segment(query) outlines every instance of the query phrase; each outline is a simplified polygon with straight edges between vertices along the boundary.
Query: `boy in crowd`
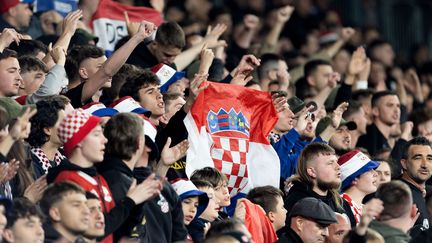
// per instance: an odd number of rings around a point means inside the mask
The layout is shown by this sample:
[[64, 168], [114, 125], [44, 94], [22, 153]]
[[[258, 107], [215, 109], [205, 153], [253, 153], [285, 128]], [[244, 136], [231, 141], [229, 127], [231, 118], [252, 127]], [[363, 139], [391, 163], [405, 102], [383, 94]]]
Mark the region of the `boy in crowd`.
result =
[[87, 200], [83, 189], [74, 183], [66, 182], [62, 182], [58, 183], [55, 183], [49, 186], [44, 193], [40, 203], [40, 206], [43, 212], [48, 218], [48, 222], [45, 226], [46, 240], [50, 242], [62, 239], [66, 240], [70, 242], [74, 242], [78, 239], [81, 239], [83, 234], [89, 228], [90, 212], [86, 204]]
[[19, 198], [14, 200], [12, 209], [8, 214], [8, 220], [6, 228], [3, 234], [3, 239], [5, 242], [16, 243], [31, 243], [44, 242], [44, 231], [42, 227], [42, 223], [44, 217], [37, 206], [27, 199], [23, 198]]
[[260, 205], [265, 211], [267, 216], [271, 222], [275, 231], [275, 232], [282, 228], [285, 224], [287, 210], [284, 208], [283, 195], [282, 191], [274, 187], [270, 186], [264, 186], [262, 187], [256, 187], [249, 191], [247, 197], [252, 203]]
[[105, 232], [104, 230], [105, 226], [105, 222], [101, 203], [96, 195], [90, 192], [86, 192], [86, 196], [87, 200], [86, 204], [89, 209], [90, 212], [89, 223], [87, 230], [83, 233], [84, 238], [87, 243], [96, 243], [98, 238], [99, 238], [103, 237]]

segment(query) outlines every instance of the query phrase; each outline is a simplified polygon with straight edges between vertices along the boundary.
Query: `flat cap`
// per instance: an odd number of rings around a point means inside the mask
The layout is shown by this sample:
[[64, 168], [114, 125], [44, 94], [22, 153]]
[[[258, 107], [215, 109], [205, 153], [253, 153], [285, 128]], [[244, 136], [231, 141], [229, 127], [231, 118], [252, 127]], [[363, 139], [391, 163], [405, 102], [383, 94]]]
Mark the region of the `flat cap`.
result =
[[336, 216], [334, 211], [326, 204], [320, 200], [312, 197], [307, 197], [298, 201], [293, 207], [290, 214], [290, 217], [300, 216], [311, 219], [322, 225], [329, 225], [337, 222]]

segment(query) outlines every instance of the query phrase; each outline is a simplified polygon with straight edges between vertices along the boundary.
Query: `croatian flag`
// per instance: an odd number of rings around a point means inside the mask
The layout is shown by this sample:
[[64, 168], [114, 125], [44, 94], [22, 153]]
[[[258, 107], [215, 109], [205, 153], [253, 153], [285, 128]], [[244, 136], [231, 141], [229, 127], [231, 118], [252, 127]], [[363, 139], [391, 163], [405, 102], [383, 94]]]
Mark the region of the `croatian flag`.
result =
[[259, 186], [271, 185], [279, 188], [280, 166], [279, 159], [275, 151], [268, 141], [267, 136], [275, 124], [278, 118], [269, 93], [250, 89], [238, 85], [215, 83], [209, 82], [209, 86], [201, 92], [184, 121], [187, 130], [189, 134], [188, 140], [190, 146], [187, 153], [186, 170], [188, 177], [196, 170], [207, 166], [214, 167], [226, 175], [231, 197], [241, 193], [246, 193], [252, 188]]
[[153, 8], [143, 7], [127, 6], [111, 0], [100, 0], [96, 13], [92, 16], [92, 26], [94, 33], [99, 39], [97, 45], [105, 50], [108, 57], [114, 50], [115, 46], [119, 40], [128, 35], [126, 23], [124, 17], [124, 12], [127, 11], [131, 22], [140, 22], [143, 20], [151, 22], [158, 26], [163, 22], [162, 14]]

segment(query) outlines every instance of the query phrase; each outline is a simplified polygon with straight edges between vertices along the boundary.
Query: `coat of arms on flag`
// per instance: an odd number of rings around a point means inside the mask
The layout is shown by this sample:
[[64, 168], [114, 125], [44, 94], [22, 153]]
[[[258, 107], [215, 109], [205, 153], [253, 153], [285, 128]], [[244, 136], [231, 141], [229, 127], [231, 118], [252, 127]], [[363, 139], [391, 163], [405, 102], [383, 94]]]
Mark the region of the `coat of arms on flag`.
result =
[[247, 193], [249, 189], [258, 186], [271, 185], [279, 187], [280, 166], [278, 156], [266, 138], [278, 118], [270, 96], [267, 92], [257, 91], [235, 85], [215, 83], [209, 83], [208, 88], [201, 92], [184, 121], [189, 134], [190, 147], [188, 151], [186, 165], [186, 172], [189, 177], [194, 170], [209, 166], [216, 168], [226, 175], [231, 196], [235, 196], [238, 192]]

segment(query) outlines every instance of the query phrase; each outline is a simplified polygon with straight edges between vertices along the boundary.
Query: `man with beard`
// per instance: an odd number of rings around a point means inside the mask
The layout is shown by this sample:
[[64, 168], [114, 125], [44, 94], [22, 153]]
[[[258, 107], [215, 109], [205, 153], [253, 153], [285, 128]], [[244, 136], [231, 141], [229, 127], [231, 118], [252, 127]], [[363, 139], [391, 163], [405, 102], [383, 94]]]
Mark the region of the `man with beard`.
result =
[[[348, 123], [346, 120], [342, 119], [340, 123], [339, 127], [337, 127], [336, 131], [331, 137], [328, 144], [334, 148], [337, 155], [342, 155], [350, 151], [353, 147], [351, 141], [351, 136], [349, 132], [356, 129], [357, 127], [356, 123], [352, 121]], [[317, 136], [323, 132], [331, 123], [331, 117], [328, 116], [321, 119], [318, 123], [316, 128], [316, 132]]]
[[[328, 205], [333, 211], [340, 212], [344, 211], [341, 206], [341, 198], [338, 191], [341, 183], [341, 176], [340, 169], [334, 149], [328, 145], [323, 143], [313, 143], [306, 146], [301, 153], [298, 162], [296, 175], [291, 179], [292, 185], [285, 199], [285, 207], [290, 213], [294, 204], [305, 197], [313, 197], [321, 200]], [[291, 223], [287, 220], [286, 225]]]
[[401, 161], [400, 161], [403, 169], [403, 173], [400, 179], [403, 182], [408, 185], [411, 190], [413, 202], [417, 207], [420, 215], [415, 224], [416, 225], [420, 225], [427, 229], [429, 226], [429, 220], [428, 222], [429, 214], [426, 205], [425, 199], [426, 193], [426, 181], [431, 177], [432, 169], [432, 147], [431, 142], [424, 137], [416, 137], [408, 142]]

